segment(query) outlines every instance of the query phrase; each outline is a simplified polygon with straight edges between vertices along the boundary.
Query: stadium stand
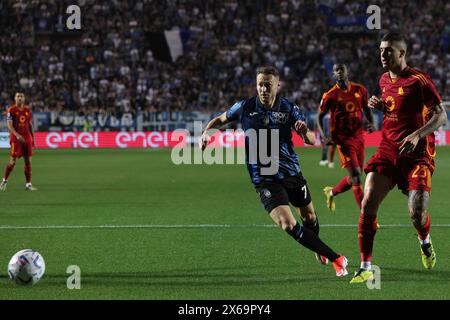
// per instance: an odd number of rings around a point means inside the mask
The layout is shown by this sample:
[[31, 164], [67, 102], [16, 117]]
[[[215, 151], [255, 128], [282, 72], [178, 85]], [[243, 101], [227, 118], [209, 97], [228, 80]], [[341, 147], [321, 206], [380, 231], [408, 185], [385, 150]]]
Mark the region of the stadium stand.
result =
[[[324, 91], [331, 85], [331, 66], [336, 60], [349, 64], [352, 79], [365, 84], [372, 95], [377, 93], [377, 82], [381, 73], [377, 48], [379, 36], [389, 28], [404, 31], [408, 36], [410, 45], [409, 64], [430, 74], [444, 100], [450, 100], [450, 25], [441, 12], [450, 12], [450, 2], [437, 0], [419, 1], [371, 1], [381, 7], [382, 30], [368, 30], [359, 18], [368, 16], [365, 3], [344, 1], [280, 1], [276, 0], [252, 1], [153, 1], [149, 0], [123, 1], [111, 0], [100, 3], [92, 0], [78, 0], [82, 13], [82, 31], [68, 32], [65, 28], [66, 7], [75, 1], [40, 0], [20, 1], [2, 0], [0, 4], [0, 104], [3, 110], [11, 101], [15, 88], [23, 87], [34, 111], [52, 111], [75, 110], [79, 112], [105, 112], [116, 113], [142, 111], [206, 111], [224, 109], [236, 100], [252, 94], [254, 90], [254, 71], [257, 66], [270, 64], [276, 66], [282, 74], [284, 95], [296, 101], [308, 110], [315, 110]], [[178, 30], [182, 36], [183, 52], [175, 61], [156, 59], [149, 38], [149, 34], [162, 33], [167, 30]]]

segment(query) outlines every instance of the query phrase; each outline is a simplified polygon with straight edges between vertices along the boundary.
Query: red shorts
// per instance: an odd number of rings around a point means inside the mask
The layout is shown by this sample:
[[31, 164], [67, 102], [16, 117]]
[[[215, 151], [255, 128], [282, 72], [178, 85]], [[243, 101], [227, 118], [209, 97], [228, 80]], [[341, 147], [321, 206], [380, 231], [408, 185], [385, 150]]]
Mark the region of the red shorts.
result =
[[342, 143], [337, 143], [337, 149], [340, 157], [341, 163], [342, 168], [347, 168], [354, 169], [359, 167], [361, 170], [364, 166], [364, 140], [357, 138], [358, 139], [349, 138], [348, 140]]
[[33, 153], [32, 142], [31, 140], [26, 140], [22, 143], [17, 141], [10, 141], [11, 146], [10, 153], [11, 157], [14, 157], [19, 158], [23, 156], [24, 157], [31, 157]]
[[431, 190], [431, 178], [434, 171], [434, 162], [433, 158], [426, 154], [412, 157], [410, 156], [399, 156], [398, 151], [392, 148], [380, 146], [380, 147], [368, 162], [364, 171], [366, 174], [370, 172], [377, 172], [391, 179], [391, 188], [393, 188], [396, 184], [400, 190], [405, 193], [412, 190], [424, 190], [430, 192]]

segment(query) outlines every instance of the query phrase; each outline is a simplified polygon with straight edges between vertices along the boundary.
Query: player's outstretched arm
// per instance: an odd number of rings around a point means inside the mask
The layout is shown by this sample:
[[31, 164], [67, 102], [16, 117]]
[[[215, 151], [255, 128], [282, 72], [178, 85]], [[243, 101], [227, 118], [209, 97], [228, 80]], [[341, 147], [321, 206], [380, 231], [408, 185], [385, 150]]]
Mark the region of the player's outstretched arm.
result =
[[207, 125], [198, 141], [199, 147], [202, 151], [205, 149], [208, 144], [209, 140], [210, 142], [210, 137], [208, 133], [208, 130], [213, 129], [219, 129], [230, 122], [227, 117], [225, 112], [223, 113], [217, 117], [213, 118]]
[[310, 131], [307, 126], [305, 122], [301, 120], [295, 121], [294, 128], [296, 131], [302, 138], [306, 144], [313, 145], [315, 144], [315, 136], [314, 132]]
[[447, 116], [445, 110], [444, 105], [441, 103], [429, 109], [429, 112], [432, 113], [432, 117], [430, 119], [425, 125], [406, 137], [400, 142], [399, 146], [399, 150], [400, 154], [404, 154], [413, 152], [417, 145], [420, 139], [424, 138], [438, 129], [442, 126], [446, 124], [447, 120]]

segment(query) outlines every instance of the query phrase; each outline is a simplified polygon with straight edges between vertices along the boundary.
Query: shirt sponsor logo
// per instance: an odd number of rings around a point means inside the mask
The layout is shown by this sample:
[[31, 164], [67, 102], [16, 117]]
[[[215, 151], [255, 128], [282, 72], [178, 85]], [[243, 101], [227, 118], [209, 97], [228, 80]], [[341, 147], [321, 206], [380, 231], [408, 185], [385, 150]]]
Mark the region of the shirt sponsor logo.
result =
[[395, 108], [395, 101], [393, 97], [392, 96], [388, 96], [385, 100], [386, 106], [387, 111], [392, 112]]
[[272, 112], [270, 115], [270, 119], [273, 123], [278, 124], [283, 124], [287, 123], [289, 118], [289, 114], [288, 113], [276, 112]]

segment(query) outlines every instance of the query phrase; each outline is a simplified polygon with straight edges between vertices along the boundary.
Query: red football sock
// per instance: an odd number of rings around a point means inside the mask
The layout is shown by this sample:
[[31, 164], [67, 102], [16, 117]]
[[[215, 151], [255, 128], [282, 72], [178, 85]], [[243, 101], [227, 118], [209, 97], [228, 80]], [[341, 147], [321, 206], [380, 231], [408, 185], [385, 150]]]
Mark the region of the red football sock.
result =
[[372, 260], [372, 254], [374, 238], [377, 228], [377, 221], [376, 216], [372, 215], [365, 215], [361, 212], [358, 224], [358, 238], [360, 250], [361, 257], [361, 261], [367, 262]]
[[31, 179], [32, 173], [31, 168], [31, 164], [25, 164], [24, 171], [26, 179], [27, 184], [28, 183], [31, 183]]
[[349, 176], [348, 176], [344, 178], [332, 189], [333, 196], [335, 196], [341, 193], [345, 192], [350, 189], [352, 185]]
[[427, 216], [425, 224], [420, 226], [413, 222], [413, 224], [417, 231], [420, 239], [423, 240], [425, 240], [429, 234], [431, 221], [430, 216], [428, 213]]
[[8, 180], [8, 178], [11, 172], [13, 171], [15, 164], [12, 164], [8, 163], [5, 169], [4, 178], [4, 180]]
[[331, 146], [330, 147], [330, 151], [329, 162], [334, 162], [334, 158], [335, 152], [336, 147], [333, 145]]
[[361, 204], [363, 197], [364, 194], [362, 188], [361, 184], [356, 184], [352, 186], [353, 191], [356, 202], [360, 209], [361, 209]]

